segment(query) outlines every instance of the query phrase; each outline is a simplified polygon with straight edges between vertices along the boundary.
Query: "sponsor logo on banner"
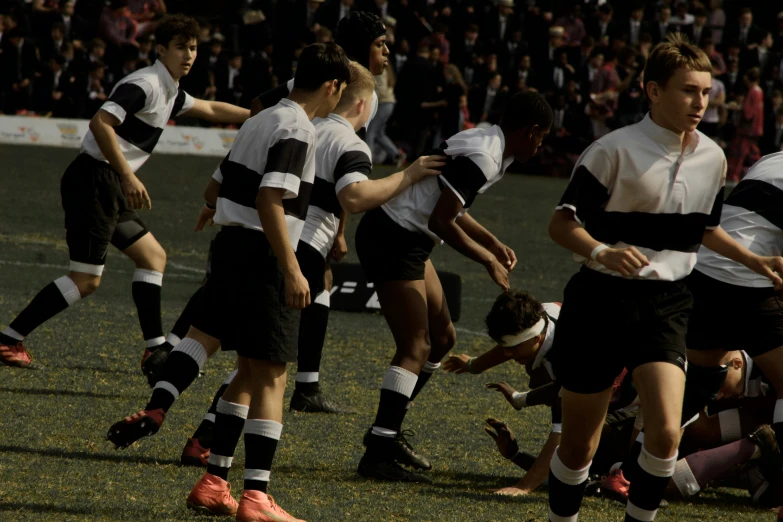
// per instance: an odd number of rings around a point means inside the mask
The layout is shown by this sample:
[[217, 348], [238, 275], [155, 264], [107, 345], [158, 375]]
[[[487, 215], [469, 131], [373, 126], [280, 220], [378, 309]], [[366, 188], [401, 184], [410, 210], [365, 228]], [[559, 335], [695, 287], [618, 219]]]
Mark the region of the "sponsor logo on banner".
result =
[[82, 133], [76, 123], [67, 122], [63, 123], [57, 123], [57, 127], [60, 133], [61, 139], [67, 145], [80, 144], [83, 138]]
[[13, 128], [0, 129], [0, 137], [3, 141], [7, 141], [21, 143], [36, 143], [40, 139], [40, 135], [38, 131], [32, 127], [28, 126], [21, 126]]
[[233, 145], [236, 136], [236, 132], [219, 132], [219, 136], [222, 142], [224, 149], [230, 149]]

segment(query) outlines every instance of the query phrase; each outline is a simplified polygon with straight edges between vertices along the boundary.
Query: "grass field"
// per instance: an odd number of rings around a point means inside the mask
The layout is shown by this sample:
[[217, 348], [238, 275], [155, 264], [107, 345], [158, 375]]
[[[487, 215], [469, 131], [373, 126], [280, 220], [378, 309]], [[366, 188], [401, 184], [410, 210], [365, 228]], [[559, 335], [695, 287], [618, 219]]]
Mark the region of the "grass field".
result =
[[[0, 520], [188, 520], [194, 517], [185, 507], [185, 498], [202, 471], [178, 466], [182, 446], [205, 412], [213, 393], [233, 365], [230, 354], [219, 354], [205, 366], [205, 374], [177, 401], [160, 433], [122, 452], [103, 439], [110, 424], [144, 406], [150, 392], [138, 368], [143, 346], [130, 290], [133, 265], [117, 253], [110, 253], [101, 289], [96, 294], [42, 326], [29, 337], [28, 346], [45, 369], [34, 371], [0, 368]], [[331, 318], [322, 372], [322, 385], [335, 399], [361, 413], [333, 416], [285, 413], [283, 437], [277, 453], [270, 492], [293, 514], [312, 521], [426, 521], [537, 521], [546, 519], [546, 491], [515, 499], [493, 497], [487, 489], [516, 483], [520, 472], [498, 455], [490, 438], [482, 431], [483, 419], [491, 415], [509, 421], [525, 449], [535, 451], [548, 434], [548, 412], [543, 409], [514, 412], [499, 395], [481, 386], [491, 380], [506, 380], [521, 387], [527, 382], [521, 368], [511, 363], [480, 376], [436, 375], [406, 418], [406, 428], [415, 429], [414, 446], [434, 461], [431, 486], [367, 482], [354, 472], [362, 452], [361, 437], [374, 418], [381, 378], [393, 351], [393, 340], [381, 316], [334, 313]], [[59, 195], [59, 178], [75, 152], [70, 150], [4, 146], [0, 148], [0, 326], [4, 327], [45, 284], [64, 273], [67, 263]], [[153, 209], [141, 215], [167, 251], [169, 262], [163, 290], [164, 326], [169, 329], [201, 279], [209, 241], [215, 231], [191, 233], [204, 187], [217, 161], [190, 157], [154, 156], [140, 172], [153, 201]], [[550, 241], [545, 230], [551, 211], [565, 184], [562, 180], [510, 176], [478, 200], [470, 212], [514, 249], [521, 262], [511, 278], [513, 286], [531, 291], [541, 300], [559, 300], [564, 284], [577, 267], [568, 255]], [[484, 314], [498, 291], [482, 268], [443, 246], [432, 256], [436, 267], [459, 273], [463, 279], [463, 316], [458, 324], [458, 351], [477, 354], [491, 346], [481, 334]], [[773, 520], [773, 514], [753, 508], [744, 490], [709, 491], [689, 504], [674, 504], [659, 513], [659, 520]], [[587, 499], [580, 521], [622, 520], [623, 506], [606, 500]], [[235, 493], [242, 489], [243, 446], [240, 442], [232, 478]], [[352, 249], [356, 217], [348, 225], [349, 244]]]

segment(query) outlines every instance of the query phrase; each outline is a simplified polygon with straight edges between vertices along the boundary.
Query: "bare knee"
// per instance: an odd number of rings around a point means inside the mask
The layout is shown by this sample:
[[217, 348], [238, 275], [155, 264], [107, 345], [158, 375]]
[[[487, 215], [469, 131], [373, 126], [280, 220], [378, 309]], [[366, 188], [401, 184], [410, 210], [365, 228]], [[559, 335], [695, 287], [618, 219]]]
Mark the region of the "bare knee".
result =
[[431, 345], [432, 355], [438, 355], [439, 359], [443, 358], [446, 354], [452, 350], [456, 343], [456, 331], [452, 323], [447, 328], [435, 335], [431, 334]]
[[665, 459], [673, 456], [676, 452], [680, 443], [681, 429], [678, 423], [669, 422], [662, 425], [656, 426], [645, 426], [645, 432], [644, 447], [650, 454], [658, 458]]
[[167, 258], [166, 252], [160, 244], [148, 234], [149, 240], [141, 240], [124, 251], [134, 262], [137, 268], [141, 269], [157, 271], [162, 273], [165, 269]]
[[327, 263], [325, 270], [324, 277], [324, 291], [330, 292], [332, 288], [333, 284], [333, 274], [331, 268]]
[[581, 439], [565, 441], [561, 439], [561, 443], [557, 451], [558, 458], [567, 468], [576, 470], [585, 468], [590, 462], [595, 452], [596, 447], [590, 439]]
[[80, 272], [70, 272], [68, 276], [75, 284], [79, 291], [81, 298], [85, 298], [95, 292], [100, 285], [101, 280], [101, 276], [82, 273]]

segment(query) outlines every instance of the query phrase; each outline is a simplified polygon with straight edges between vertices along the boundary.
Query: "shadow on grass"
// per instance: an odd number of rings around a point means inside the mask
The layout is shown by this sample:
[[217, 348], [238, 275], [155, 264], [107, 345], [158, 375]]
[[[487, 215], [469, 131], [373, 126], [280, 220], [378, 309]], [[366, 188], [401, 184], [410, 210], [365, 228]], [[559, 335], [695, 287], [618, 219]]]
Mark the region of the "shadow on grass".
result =
[[5, 453], [30, 454], [48, 457], [93, 461], [162, 465], [180, 465], [179, 459], [160, 459], [149, 456], [129, 455], [118, 453], [113, 454], [101, 453], [93, 453], [78, 451], [69, 451], [53, 448], [47, 448], [41, 449], [18, 446], [0, 445], [0, 454]]
[[58, 513], [76, 515], [94, 515], [95, 511], [89, 507], [78, 507], [58, 506], [49, 504], [14, 502], [0, 502], [0, 512], [9, 511], [28, 511], [38, 513]]
[[64, 366], [49, 367], [52, 369], [76, 370], [81, 371], [92, 371], [102, 373], [107, 373], [121, 375], [131, 375], [136, 373], [135, 370], [131, 370], [115, 369], [103, 367], [97, 367], [82, 365], [62, 365]]
[[48, 396], [61, 396], [84, 397], [103, 399], [115, 399], [138, 398], [143, 398], [144, 396], [136, 394], [110, 394], [85, 391], [62, 390], [52, 389], [18, 388], [10, 388], [0, 387], [0, 392], [20, 394], [25, 395]]

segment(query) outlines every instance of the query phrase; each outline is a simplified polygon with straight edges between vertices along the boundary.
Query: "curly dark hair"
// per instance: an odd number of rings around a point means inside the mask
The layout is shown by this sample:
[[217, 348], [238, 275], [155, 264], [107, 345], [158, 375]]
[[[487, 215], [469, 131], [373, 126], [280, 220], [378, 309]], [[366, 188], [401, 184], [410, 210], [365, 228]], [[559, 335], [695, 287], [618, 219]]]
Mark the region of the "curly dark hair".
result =
[[172, 40], [188, 42], [192, 39], [198, 40], [200, 35], [200, 28], [198, 22], [194, 19], [181, 14], [165, 15], [158, 24], [155, 30], [155, 43], [167, 48]]
[[503, 293], [497, 297], [485, 320], [488, 335], [495, 341], [499, 341], [503, 336], [515, 334], [536, 324], [542, 317], [546, 318], [542, 305], [529, 293], [512, 289]]

